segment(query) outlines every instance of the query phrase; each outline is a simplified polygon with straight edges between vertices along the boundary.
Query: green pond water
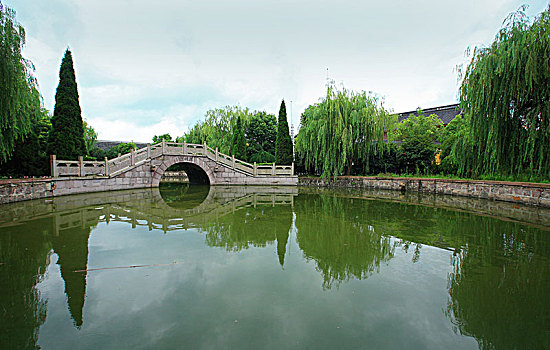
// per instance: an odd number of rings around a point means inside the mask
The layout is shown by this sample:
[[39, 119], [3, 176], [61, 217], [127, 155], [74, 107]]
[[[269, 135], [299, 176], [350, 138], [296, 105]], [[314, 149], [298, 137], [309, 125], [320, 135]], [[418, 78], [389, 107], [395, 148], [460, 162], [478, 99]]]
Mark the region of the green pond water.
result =
[[396, 193], [343, 191], [282, 187], [211, 187], [162, 185], [160, 189], [122, 191], [72, 196], [0, 206], [0, 348], [87, 349], [359, 349], [497, 349], [550, 348], [550, 225], [548, 211], [467, 199], [455, 199]]

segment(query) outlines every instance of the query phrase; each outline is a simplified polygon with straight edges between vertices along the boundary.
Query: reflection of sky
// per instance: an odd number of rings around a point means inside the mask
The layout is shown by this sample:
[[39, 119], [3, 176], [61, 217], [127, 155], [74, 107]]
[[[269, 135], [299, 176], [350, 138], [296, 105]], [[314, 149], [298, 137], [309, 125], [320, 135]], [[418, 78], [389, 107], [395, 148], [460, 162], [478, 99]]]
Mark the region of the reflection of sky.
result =
[[380, 267], [380, 271], [362, 281], [353, 279], [329, 290], [322, 290], [323, 280], [313, 261], [306, 261], [295, 240], [295, 232], [291, 233], [284, 269], [279, 266], [275, 243], [262, 248], [251, 248], [236, 252], [228, 252], [222, 248], [205, 247], [203, 235], [198, 230], [177, 231], [166, 234], [141, 227], [132, 230], [129, 224], [112, 222], [99, 224], [92, 232], [89, 242], [88, 269], [111, 266], [179, 263], [170, 266], [94, 271], [88, 273], [82, 330], [74, 328], [68, 314], [62, 282], [57, 264], [50, 264], [46, 278], [39, 286], [48, 300], [48, 316], [39, 333], [39, 345], [45, 348], [220, 348], [226, 347], [248, 348], [423, 348], [477, 348], [477, 343], [472, 339], [455, 335], [443, 312], [447, 301], [446, 277], [449, 270], [449, 252], [423, 245], [420, 261], [412, 263], [413, 252], [397, 249], [394, 258]]

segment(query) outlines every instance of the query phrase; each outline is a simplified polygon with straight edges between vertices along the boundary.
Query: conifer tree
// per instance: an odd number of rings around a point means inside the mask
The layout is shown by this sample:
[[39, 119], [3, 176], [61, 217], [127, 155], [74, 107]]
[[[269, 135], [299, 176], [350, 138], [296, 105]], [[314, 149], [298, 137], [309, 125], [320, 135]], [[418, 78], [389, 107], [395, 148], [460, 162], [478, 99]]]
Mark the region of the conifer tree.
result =
[[72, 160], [86, 154], [86, 147], [84, 137], [84, 130], [74, 69], [71, 51], [67, 48], [61, 64], [59, 76], [60, 80], [56, 91], [54, 113], [51, 120], [52, 124], [52, 129], [49, 136], [48, 145], [48, 154], [55, 154], [58, 159]]
[[286, 112], [286, 108], [284, 100], [282, 100], [279, 112], [278, 126], [275, 150], [275, 156], [277, 164], [286, 165], [290, 165], [293, 161], [293, 146], [289, 132], [289, 130]]
[[239, 115], [237, 118], [236, 125], [234, 131], [233, 137], [232, 148], [233, 155], [237, 158], [241, 160], [246, 160], [246, 148], [245, 137], [243, 129], [241, 117]]

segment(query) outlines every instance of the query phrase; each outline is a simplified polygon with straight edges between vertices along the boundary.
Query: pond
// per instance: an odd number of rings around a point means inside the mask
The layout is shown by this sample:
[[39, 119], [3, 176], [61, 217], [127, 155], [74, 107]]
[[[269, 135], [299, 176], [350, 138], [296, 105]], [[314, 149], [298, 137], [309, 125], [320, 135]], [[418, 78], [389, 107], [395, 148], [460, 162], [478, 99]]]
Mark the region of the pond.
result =
[[150, 348], [161, 349], [199, 348], [280, 349], [362, 348], [385, 349], [482, 349], [550, 348], [550, 214], [547, 210], [479, 200], [390, 192], [327, 190], [287, 187], [213, 187], [164, 185], [160, 188], [79, 195], [5, 205], [0, 208], [0, 348], [17, 349], [40, 347], [46, 349]]

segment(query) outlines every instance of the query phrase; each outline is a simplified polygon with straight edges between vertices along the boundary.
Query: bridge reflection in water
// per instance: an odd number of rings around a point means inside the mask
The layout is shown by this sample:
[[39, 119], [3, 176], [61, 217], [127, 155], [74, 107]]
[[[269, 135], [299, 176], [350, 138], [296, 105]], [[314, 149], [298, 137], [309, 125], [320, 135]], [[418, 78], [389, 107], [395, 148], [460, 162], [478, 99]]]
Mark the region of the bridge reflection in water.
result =
[[107, 196], [103, 193], [97, 195], [97, 200], [91, 195], [82, 196], [89, 205], [83, 207], [75, 208], [82, 200], [76, 196], [55, 199], [54, 222], [54, 229], [56, 233], [64, 229], [89, 226], [104, 222], [116, 221], [129, 223], [132, 227], [145, 226], [152, 230], [161, 230], [166, 233], [170, 231], [192, 228], [203, 228], [213, 221], [228, 214], [247, 207], [288, 205], [292, 207], [298, 191], [295, 187], [282, 187], [248, 186], [244, 187], [226, 186], [190, 186], [191, 193], [183, 193], [174, 195], [170, 190], [158, 189], [117, 192]]
[[[5, 326], [0, 332], [1, 339], [7, 339], [7, 346], [13, 348], [33, 347], [37, 343], [38, 330], [46, 318], [47, 306], [35, 285], [42, 280], [52, 254], [57, 254], [69, 312], [76, 328], [81, 328], [84, 322], [83, 311], [86, 294], [87, 272], [73, 272], [88, 269], [89, 239], [93, 228], [102, 223], [119, 222], [164, 233], [192, 228], [204, 233], [206, 245], [233, 251], [276, 244], [276, 258], [281, 266], [285, 265], [289, 235], [294, 223], [295, 240], [305, 259], [315, 262], [317, 271], [322, 275], [322, 288], [327, 289], [352, 279], [366, 279], [400, 254], [409, 254], [412, 265], [419, 262], [426, 246], [437, 247], [449, 252], [450, 264], [447, 278], [448, 302], [442, 313], [452, 323], [456, 333], [474, 337], [481, 347], [515, 348], [525, 346], [534, 347], [549, 336], [545, 335], [550, 326], [547, 292], [550, 287], [550, 240], [548, 236], [548, 222], [537, 223], [539, 227], [485, 216], [475, 216], [463, 210], [438, 209], [434, 197], [402, 197], [397, 193], [353, 193], [306, 190], [293, 187], [168, 187], [158, 189], [136, 190], [60, 197], [47, 201], [35, 201], [5, 206], [0, 214], [0, 262], [5, 263], [0, 268], [0, 304], [8, 306], [0, 315], [0, 322]], [[537, 212], [537, 217], [545, 217], [548, 212]], [[452, 205], [447, 198], [444, 204], [448, 208]], [[489, 203], [491, 211], [495, 213], [494, 203]]]

